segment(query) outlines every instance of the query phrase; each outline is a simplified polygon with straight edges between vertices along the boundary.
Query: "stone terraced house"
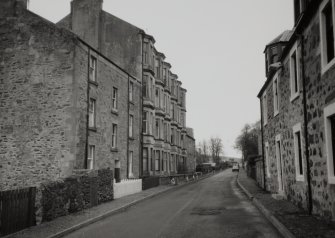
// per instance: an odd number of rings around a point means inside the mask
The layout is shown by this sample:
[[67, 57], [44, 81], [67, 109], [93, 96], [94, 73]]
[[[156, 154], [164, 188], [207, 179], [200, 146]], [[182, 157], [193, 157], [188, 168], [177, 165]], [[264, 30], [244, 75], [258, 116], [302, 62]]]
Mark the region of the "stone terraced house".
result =
[[334, 38], [335, 28], [335, 0], [320, 1], [316, 0], [294, 0], [294, 14], [295, 24], [292, 30], [284, 32], [266, 46], [265, 50], [266, 72], [267, 79], [258, 95], [261, 106], [262, 131], [261, 135], [265, 186], [267, 190], [291, 201], [297, 205], [311, 212], [331, 219], [335, 219], [335, 66], [335, 43]]
[[35, 186], [42, 182], [70, 176], [77, 171], [120, 168], [120, 179], [137, 178], [150, 175], [168, 175], [173, 173], [194, 171], [193, 165], [189, 166], [195, 158], [188, 158], [187, 148], [193, 149], [192, 143], [185, 144], [186, 137], [193, 139], [193, 132], [187, 132], [185, 123], [186, 107], [185, 102], [186, 92], [177, 76], [170, 71], [171, 65], [165, 61], [165, 55], [155, 50], [153, 37], [146, 34], [140, 29], [102, 10], [102, 0], [72, 0], [71, 5], [71, 13], [55, 25], [27, 9], [27, 0], [1, 0], [0, 6], [0, 190], [4, 190], [29, 186]]

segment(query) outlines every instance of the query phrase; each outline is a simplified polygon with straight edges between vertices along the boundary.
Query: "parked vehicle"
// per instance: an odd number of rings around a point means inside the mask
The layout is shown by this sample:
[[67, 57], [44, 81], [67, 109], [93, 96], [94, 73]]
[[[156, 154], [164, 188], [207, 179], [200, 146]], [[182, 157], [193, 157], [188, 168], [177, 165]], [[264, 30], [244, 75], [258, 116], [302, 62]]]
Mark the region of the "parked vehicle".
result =
[[238, 164], [234, 164], [232, 168], [233, 173], [235, 171], [239, 172], [239, 165]]

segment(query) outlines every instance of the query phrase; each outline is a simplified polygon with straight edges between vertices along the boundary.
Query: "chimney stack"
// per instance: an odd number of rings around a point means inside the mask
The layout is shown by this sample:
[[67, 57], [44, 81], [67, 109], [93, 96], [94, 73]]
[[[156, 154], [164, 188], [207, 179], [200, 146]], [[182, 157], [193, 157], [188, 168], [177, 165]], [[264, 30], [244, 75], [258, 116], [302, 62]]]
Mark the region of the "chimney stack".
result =
[[0, 18], [7, 17], [11, 17], [20, 15], [20, 12], [23, 10], [27, 10], [28, 2], [30, 0], [0, 0]]
[[103, 0], [72, 0], [71, 5], [71, 15], [72, 23], [71, 25], [72, 31], [96, 49], [99, 49], [99, 28], [101, 24], [100, 17], [102, 12], [102, 8]]

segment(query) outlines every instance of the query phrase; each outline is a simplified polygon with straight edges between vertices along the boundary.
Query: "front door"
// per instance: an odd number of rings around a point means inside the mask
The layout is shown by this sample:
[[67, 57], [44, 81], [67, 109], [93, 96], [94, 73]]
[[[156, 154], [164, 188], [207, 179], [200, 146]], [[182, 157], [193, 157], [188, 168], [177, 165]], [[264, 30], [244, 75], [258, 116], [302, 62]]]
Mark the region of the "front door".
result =
[[277, 137], [276, 140], [276, 151], [277, 165], [278, 183], [278, 193], [282, 193], [284, 192], [283, 179], [283, 172], [282, 159], [281, 146], [281, 142], [280, 137]]

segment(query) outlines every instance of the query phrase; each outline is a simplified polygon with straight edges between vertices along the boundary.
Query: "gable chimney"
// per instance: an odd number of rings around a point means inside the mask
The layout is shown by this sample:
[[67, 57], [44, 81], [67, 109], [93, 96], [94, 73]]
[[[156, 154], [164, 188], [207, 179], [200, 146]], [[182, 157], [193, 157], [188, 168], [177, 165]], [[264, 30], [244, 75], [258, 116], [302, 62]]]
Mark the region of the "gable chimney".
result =
[[99, 47], [99, 38], [100, 16], [101, 16], [103, 0], [73, 0], [71, 3], [71, 7], [72, 31], [89, 44], [96, 49], [100, 48]]
[[7, 17], [20, 15], [19, 14], [21, 10], [26, 10], [28, 5], [28, 1], [30, 0], [0, 0], [0, 18], [3, 17]]

